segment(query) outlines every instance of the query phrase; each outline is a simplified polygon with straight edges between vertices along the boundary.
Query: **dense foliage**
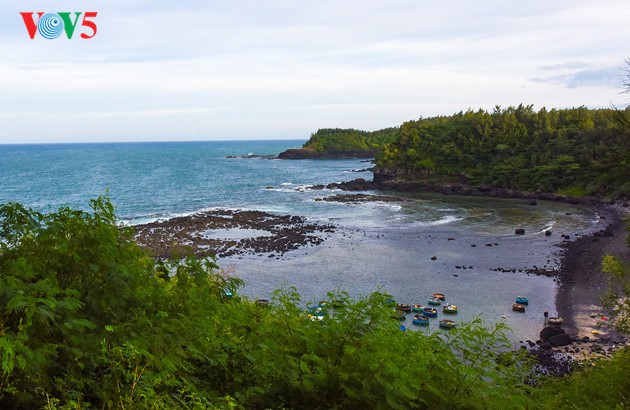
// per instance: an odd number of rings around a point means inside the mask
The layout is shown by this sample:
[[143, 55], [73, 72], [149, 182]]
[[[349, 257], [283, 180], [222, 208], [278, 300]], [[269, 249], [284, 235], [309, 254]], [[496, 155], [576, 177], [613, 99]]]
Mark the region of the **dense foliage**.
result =
[[345, 151], [377, 151], [381, 149], [384, 144], [392, 141], [397, 134], [398, 128], [388, 128], [370, 132], [352, 129], [343, 129], [336, 128], [332, 129], [319, 129], [316, 133], [312, 134], [310, 139], [304, 144], [303, 148], [314, 150], [318, 152]]
[[[603, 269], [610, 275], [610, 289], [607, 295], [604, 299], [604, 303], [613, 313], [614, 318], [613, 323], [618, 330], [629, 335], [630, 331], [630, 261], [625, 261], [613, 255], [606, 255], [603, 260]], [[630, 217], [627, 220], [627, 229], [630, 233]], [[630, 247], [630, 234], [627, 240]]]
[[[327, 298], [338, 306], [321, 321], [310, 320], [298, 295], [292, 288], [276, 291], [269, 306], [226, 294], [236, 292], [242, 281], [227, 277], [214, 262], [185, 258], [177, 263], [156, 263], [132, 241], [132, 232], [118, 224], [109, 200], [102, 198], [92, 201], [92, 212], [64, 209], [52, 214], [41, 214], [11, 203], [0, 207], [0, 408], [166, 408], [467, 408], [542, 408], [539, 403], [563, 404], [552, 391], [528, 386], [532, 380], [524, 356], [505, 352], [507, 344], [501, 324], [489, 330], [476, 321], [454, 330], [435, 333], [401, 331], [385, 302], [387, 295], [378, 292], [354, 301], [342, 292], [330, 293]], [[622, 356], [605, 376], [609, 383], [628, 367], [627, 356]], [[619, 394], [599, 403], [602, 409], [624, 401]], [[574, 395], [565, 403], [580, 404]]]
[[616, 197], [630, 196], [630, 130], [627, 126], [630, 110], [601, 109], [593, 110], [584, 107], [533, 111], [532, 106], [519, 105], [518, 107], [495, 108], [491, 113], [483, 110], [460, 112], [454, 115], [421, 119], [404, 123], [396, 140], [384, 147], [377, 160], [377, 165], [383, 169], [394, 168], [414, 177], [427, 179], [444, 177], [472, 184], [533, 191], [557, 192], [577, 196], [586, 194], [603, 195]]

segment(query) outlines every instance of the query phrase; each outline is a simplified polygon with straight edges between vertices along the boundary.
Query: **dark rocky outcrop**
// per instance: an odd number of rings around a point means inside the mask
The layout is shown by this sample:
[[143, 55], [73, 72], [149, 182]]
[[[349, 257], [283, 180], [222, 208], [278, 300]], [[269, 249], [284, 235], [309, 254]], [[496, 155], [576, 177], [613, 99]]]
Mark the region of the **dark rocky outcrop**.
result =
[[555, 347], [561, 346], [565, 346], [570, 344], [574, 341], [572, 337], [566, 333], [564, 329], [560, 327], [556, 326], [547, 326], [540, 331], [540, 337], [543, 342], [547, 342], [551, 345]]
[[[156, 258], [165, 258], [180, 257], [191, 252], [200, 257], [215, 255], [223, 257], [233, 255], [270, 253], [276, 256], [309, 245], [317, 245], [325, 241], [325, 233], [334, 232], [334, 226], [310, 223], [303, 217], [287, 215], [278, 215], [255, 211], [213, 210], [175, 218], [134, 226], [136, 233], [135, 239], [142, 248], [146, 249]], [[226, 230], [237, 229], [251, 230], [251, 236], [246, 235], [240, 238], [224, 238], [207, 236], [204, 232], [214, 230]]]
[[560, 334], [565, 334], [565, 330], [560, 327], [556, 326], [547, 326], [541, 330], [540, 335], [540, 339], [543, 340], [547, 340], [551, 338]]
[[561, 333], [556, 335], [549, 338], [548, 342], [555, 347], [561, 346], [565, 346], [570, 344], [573, 342], [573, 338], [569, 335], [565, 333]]
[[440, 193], [444, 195], [475, 196], [502, 198], [511, 198], [524, 199], [532, 202], [537, 200], [560, 201], [574, 204], [593, 205], [600, 205], [604, 203], [602, 198], [592, 197], [569, 197], [540, 191], [528, 192], [485, 185], [475, 186], [468, 184], [464, 178], [454, 179], [447, 182], [434, 182], [436, 175], [413, 174], [406, 170], [376, 167], [373, 169], [374, 175], [372, 181], [366, 181], [362, 178], [352, 181], [329, 184], [327, 188], [336, 188], [349, 191], [374, 190], [390, 190], [402, 192], [410, 192], [427, 191]]
[[342, 150], [320, 151], [309, 149], [291, 149], [281, 152], [278, 156], [279, 159], [334, 159], [357, 158], [372, 158], [375, 156], [375, 152], [370, 150]]
[[393, 196], [381, 195], [351, 194], [344, 194], [342, 195], [336, 195], [319, 198], [315, 198], [315, 201], [335, 202], [355, 204], [357, 203], [372, 202], [400, 202], [406, 199]]

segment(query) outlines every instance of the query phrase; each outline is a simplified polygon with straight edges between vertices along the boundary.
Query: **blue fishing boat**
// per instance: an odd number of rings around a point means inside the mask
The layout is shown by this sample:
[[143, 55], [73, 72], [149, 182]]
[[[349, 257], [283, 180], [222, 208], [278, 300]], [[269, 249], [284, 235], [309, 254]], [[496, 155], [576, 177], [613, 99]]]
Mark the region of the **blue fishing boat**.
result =
[[515, 301], [518, 305], [519, 304], [527, 305], [529, 302], [528, 298], [526, 297], [521, 296], [517, 296], [515, 299]]
[[436, 309], [434, 308], [429, 307], [425, 307], [423, 310], [424, 316], [431, 317], [437, 317], [438, 313]]
[[416, 325], [428, 325], [429, 323], [429, 317], [422, 315], [416, 314], [418, 315], [414, 315], [412, 319], [412, 323]]

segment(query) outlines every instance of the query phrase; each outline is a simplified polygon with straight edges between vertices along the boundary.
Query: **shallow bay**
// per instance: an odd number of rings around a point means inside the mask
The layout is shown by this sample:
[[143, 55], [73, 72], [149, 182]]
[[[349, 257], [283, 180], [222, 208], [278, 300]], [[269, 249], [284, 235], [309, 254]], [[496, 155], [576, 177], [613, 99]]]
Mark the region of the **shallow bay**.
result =
[[[301, 141], [254, 141], [218, 142], [30, 145], [0, 146], [0, 202], [15, 201], [42, 211], [51, 211], [63, 206], [86, 209], [89, 200], [108, 191], [124, 223], [135, 224], [189, 214], [206, 209], [245, 209], [304, 216], [311, 221], [334, 224], [337, 228], [322, 244], [303, 248], [280, 255], [237, 255], [219, 260], [220, 265], [230, 268], [247, 282], [243, 294], [267, 299], [275, 288], [294, 284], [302, 294], [304, 302], [321, 300], [329, 290], [342, 289], [357, 297], [380, 288], [390, 293], [401, 303], [423, 303], [432, 292], [445, 292], [448, 301], [461, 307], [456, 320], [470, 320], [479, 315], [489, 322], [504, 321], [513, 328], [513, 340], [535, 339], [542, 324], [542, 311], [555, 312], [556, 284], [552, 278], [519, 272], [535, 267], [553, 270], [557, 265], [555, 244], [562, 234], [577, 235], [603, 225], [594, 210], [587, 207], [541, 201], [535, 206], [516, 200], [443, 196], [434, 194], [402, 194], [402, 201], [348, 203], [320, 201], [316, 199], [339, 194], [336, 190], [311, 190], [313, 185], [345, 181], [360, 177], [370, 179], [372, 174], [363, 170], [371, 165], [359, 160], [305, 160], [287, 161], [258, 158], [225, 158], [231, 155], [272, 155], [301, 145]], [[514, 297], [520, 294], [530, 297], [530, 305], [524, 314], [510, 311]], [[514, 236], [515, 227], [525, 229], [526, 235]], [[544, 236], [545, 229], [554, 232], [550, 237]]]

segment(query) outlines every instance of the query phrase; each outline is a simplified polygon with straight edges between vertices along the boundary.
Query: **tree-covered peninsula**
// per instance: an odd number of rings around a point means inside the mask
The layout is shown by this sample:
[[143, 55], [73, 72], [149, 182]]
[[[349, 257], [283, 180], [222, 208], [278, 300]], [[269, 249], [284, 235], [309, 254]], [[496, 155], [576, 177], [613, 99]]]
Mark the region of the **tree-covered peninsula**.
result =
[[343, 129], [337, 128], [319, 129], [316, 133], [312, 134], [309, 140], [305, 143], [301, 149], [290, 149], [280, 154], [278, 158], [285, 159], [328, 158], [373, 158], [378, 151], [387, 143], [393, 141], [398, 134], [398, 127], [394, 127], [370, 132], [352, 129]]
[[468, 187], [498, 188], [508, 190], [549, 193], [572, 197], [589, 196], [617, 198], [630, 197], [630, 109], [589, 109], [585, 107], [534, 110], [532, 105], [521, 105], [504, 108], [497, 106], [492, 111], [470, 110], [447, 116], [438, 116], [405, 122], [401, 126], [370, 132], [348, 129], [320, 129], [299, 149], [287, 150], [278, 156], [283, 159], [369, 158], [376, 156], [375, 182], [403, 185], [408, 188], [428, 188], [458, 184]]
[[465, 184], [475, 186], [486, 186], [527, 191], [549, 192], [573, 196], [593, 195], [619, 198], [630, 196], [630, 130], [625, 119], [630, 117], [630, 110], [573, 108], [569, 109], [542, 109], [535, 111], [531, 105], [504, 108], [497, 107], [491, 112], [483, 110], [460, 112], [450, 116], [441, 116], [406, 122], [400, 128], [395, 140], [383, 148], [377, 157], [375, 179], [382, 181], [396, 180], [409, 183]]

